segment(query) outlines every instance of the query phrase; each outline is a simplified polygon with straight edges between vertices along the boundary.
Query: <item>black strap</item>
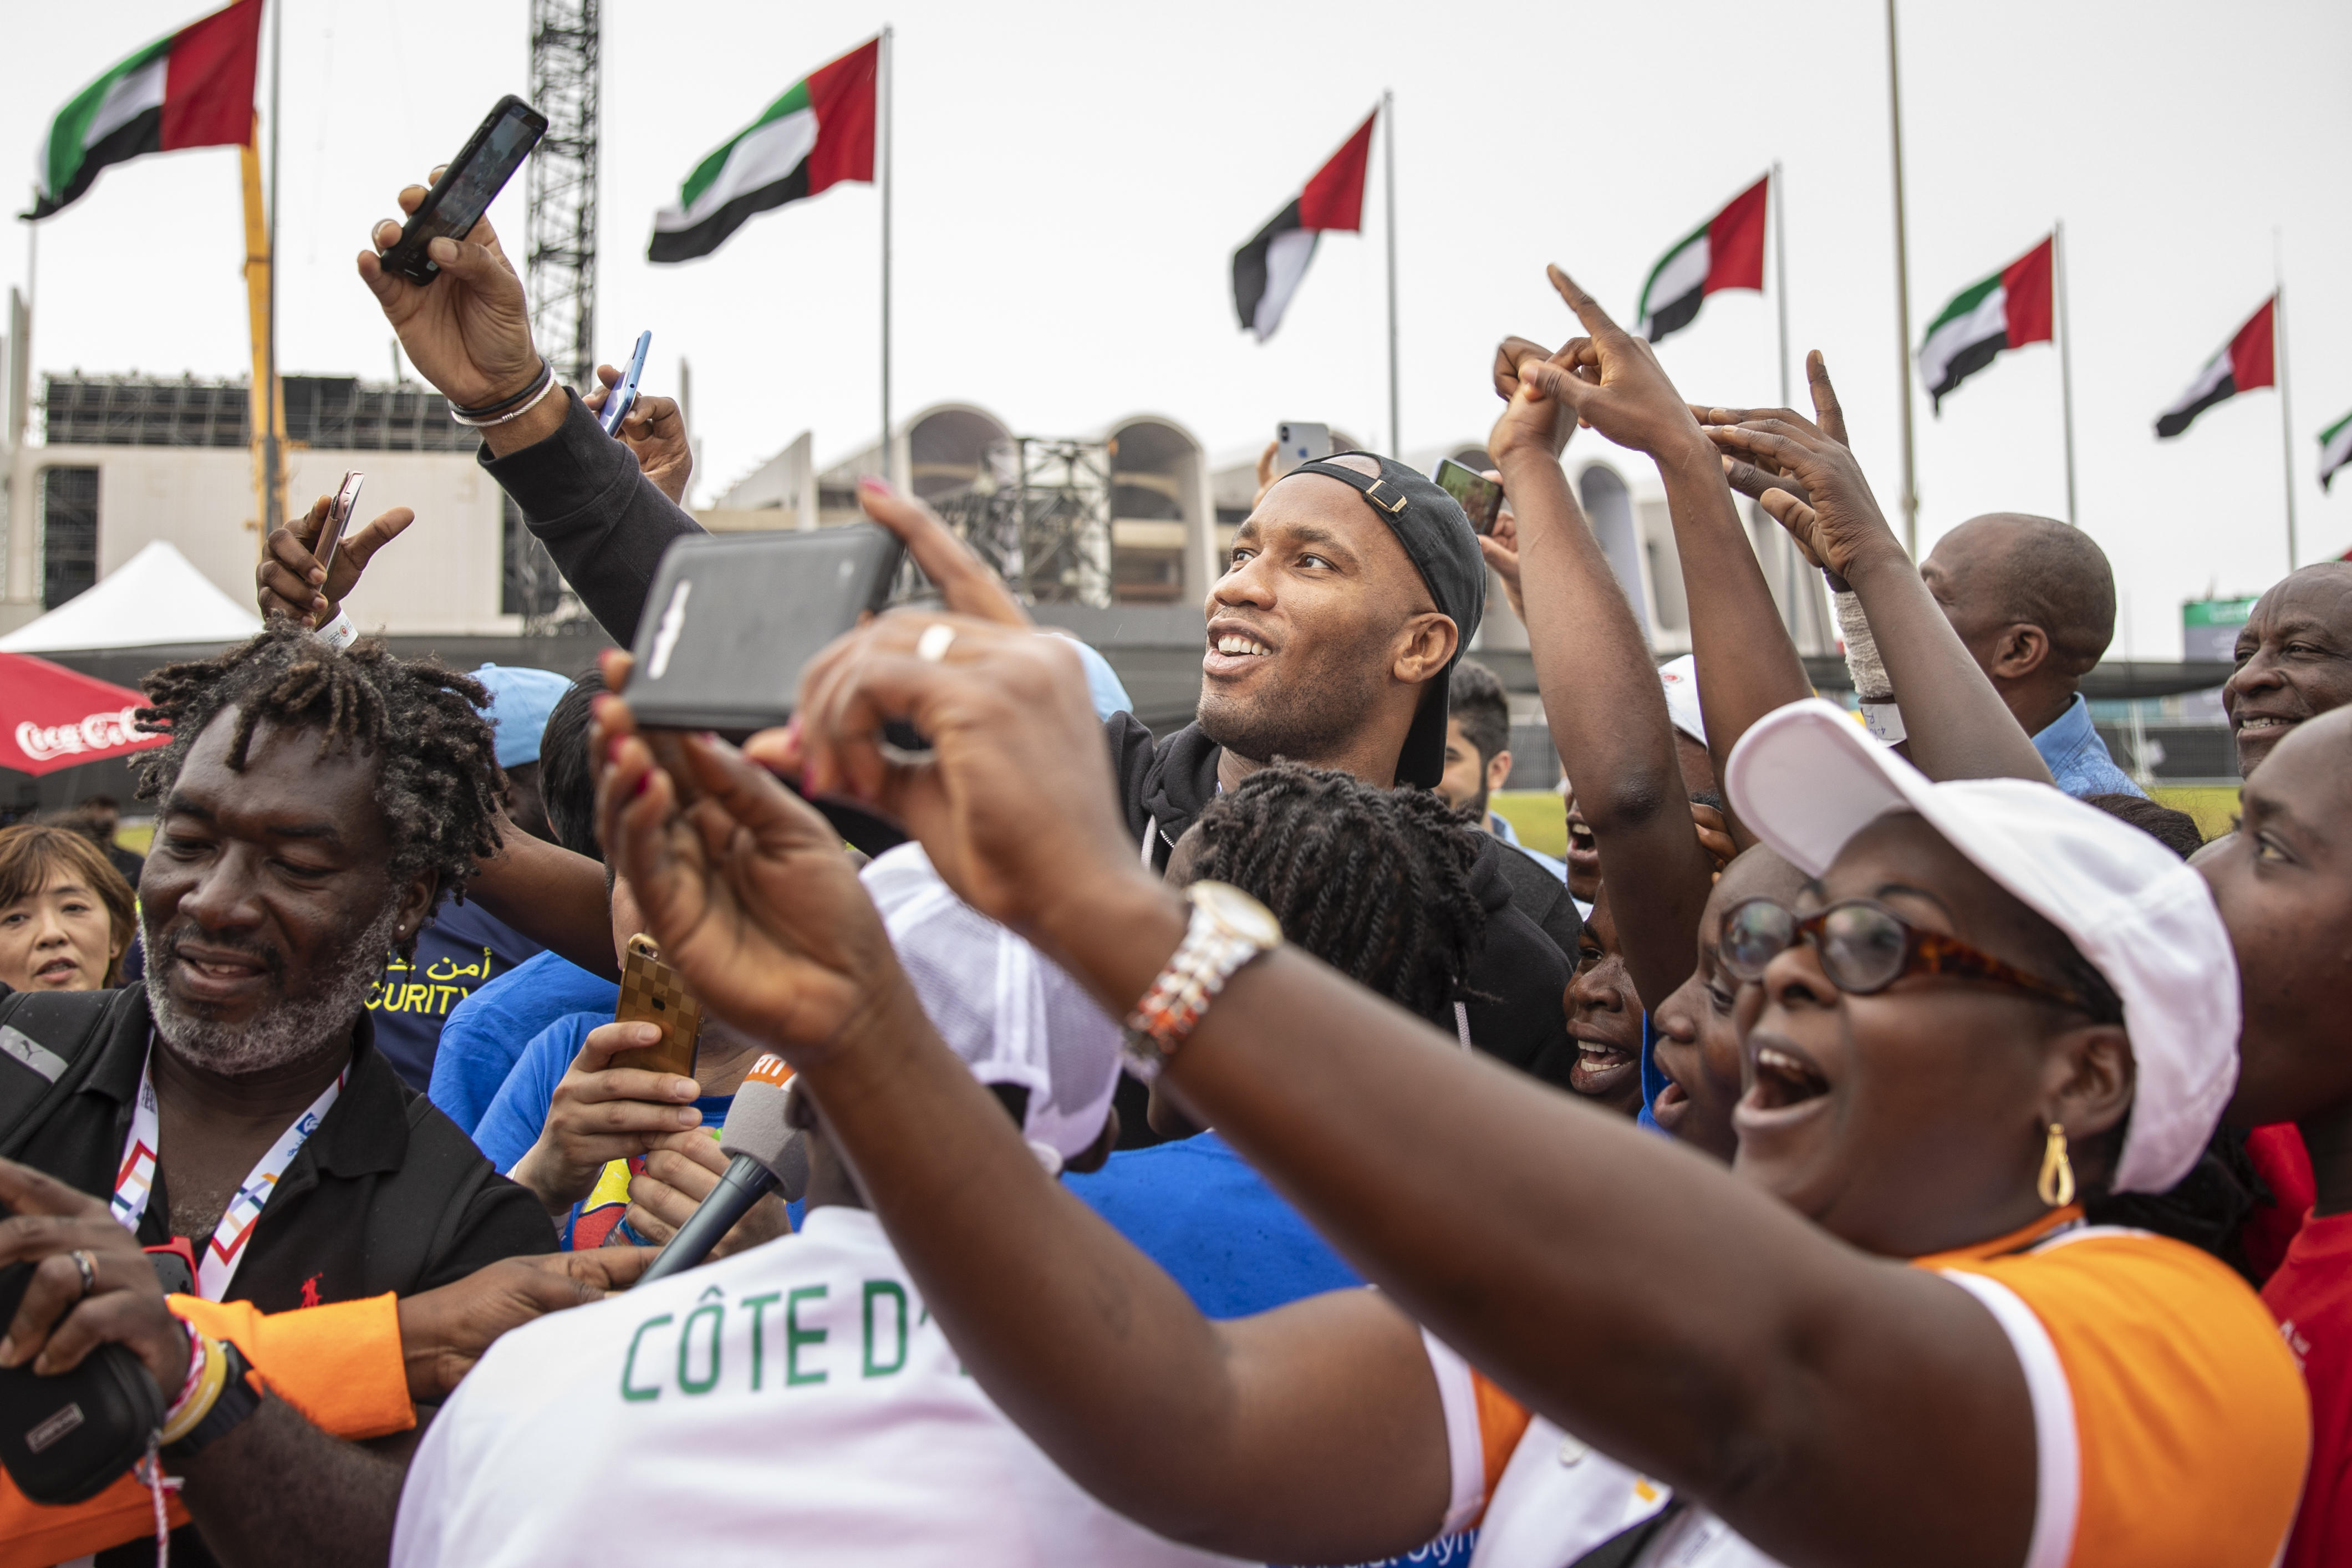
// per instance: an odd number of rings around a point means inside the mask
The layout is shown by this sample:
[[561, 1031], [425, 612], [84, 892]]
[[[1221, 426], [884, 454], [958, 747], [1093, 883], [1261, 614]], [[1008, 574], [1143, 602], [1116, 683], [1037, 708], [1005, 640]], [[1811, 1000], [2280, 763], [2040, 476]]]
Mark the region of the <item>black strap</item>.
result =
[[0, 996], [0, 1055], [9, 1059], [0, 1062], [0, 1156], [16, 1157], [23, 1143], [46, 1119], [46, 1111], [81, 1086], [99, 1053], [94, 1047], [135, 987], [107, 991], [10, 993]]
[[1686, 1510], [1686, 1503], [1680, 1497], [1669, 1501], [1659, 1512], [1606, 1540], [1569, 1564], [1567, 1568], [1630, 1568], [1643, 1550]]
[[1404, 510], [1409, 500], [1395, 482], [1381, 476], [1368, 476], [1354, 468], [1328, 459], [1314, 459], [1302, 463], [1296, 471], [1303, 471], [1338, 479], [1359, 490], [1371, 505], [1391, 519]]

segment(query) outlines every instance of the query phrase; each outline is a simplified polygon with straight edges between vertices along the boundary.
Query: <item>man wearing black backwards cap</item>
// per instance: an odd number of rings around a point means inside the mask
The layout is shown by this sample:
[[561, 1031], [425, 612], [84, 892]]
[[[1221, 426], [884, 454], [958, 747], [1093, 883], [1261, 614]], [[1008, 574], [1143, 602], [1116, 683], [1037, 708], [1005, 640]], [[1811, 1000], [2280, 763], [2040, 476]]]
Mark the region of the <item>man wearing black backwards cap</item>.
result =
[[[1160, 740], [1125, 713], [1106, 723], [1129, 825], [1155, 868], [1215, 794], [1275, 759], [1348, 771], [1377, 785], [1434, 786], [1443, 773], [1447, 675], [1483, 615], [1486, 573], [1475, 534], [1456, 502], [1426, 479], [1391, 459], [1352, 452], [1304, 465], [1272, 486], [1238, 533], [1227, 571], [1210, 590], [1203, 685], [1197, 722]], [[657, 561], [673, 537], [702, 531], [567, 393], [484, 427], [483, 466], [517, 504], [583, 602], [617, 642], [632, 643]], [[520, 283], [485, 221], [444, 260], [432, 299], [362, 258], [360, 267], [419, 374], [460, 406], [507, 406], [541, 377]], [[1513, 906], [1500, 845], [1486, 844], [1472, 880], [1489, 915], [1485, 953], [1469, 975], [1469, 1024], [1473, 1044], [1507, 1062], [1561, 1085], [1574, 1061], [1562, 1004], [1579, 931], [1541, 928]], [[923, 508], [873, 480], [859, 487], [869, 513], [908, 539], [915, 554], [963, 549]], [[415, 186], [401, 193], [403, 210], [414, 210], [425, 193]], [[377, 227], [379, 245], [398, 232], [390, 222]]]

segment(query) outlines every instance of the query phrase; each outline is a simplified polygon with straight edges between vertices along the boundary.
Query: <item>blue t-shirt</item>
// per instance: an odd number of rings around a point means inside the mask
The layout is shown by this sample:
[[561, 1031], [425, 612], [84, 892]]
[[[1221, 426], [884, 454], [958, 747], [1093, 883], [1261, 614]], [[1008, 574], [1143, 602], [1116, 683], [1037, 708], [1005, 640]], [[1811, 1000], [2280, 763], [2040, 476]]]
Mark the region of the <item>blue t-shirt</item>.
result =
[[377, 1047], [401, 1078], [420, 1093], [428, 1090], [444, 1019], [474, 991], [542, 952], [541, 945], [509, 928], [476, 904], [452, 901], [445, 904], [418, 934], [414, 963], [404, 962], [396, 952], [388, 957], [384, 973], [371, 989], [365, 1005], [373, 1016]]
[[2093, 722], [2086, 700], [2078, 692], [2060, 717], [2032, 739], [2052, 773], [2055, 784], [2063, 793], [2079, 799], [2103, 794], [2118, 794], [2145, 797], [2145, 791], [2116, 765]]
[[1362, 1280], [1284, 1199], [1212, 1131], [1190, 1139], [1114, 1153], [1100, 1172], [1066, 1176], [1067, 1187], [1179, 1282], [1204, 1315], [1218, 1320], [1252, 1315], [1308, 1296], [1362, 1285]]
[[541, 952], [457, 1003], [442, 1023], [439, 1047], [433, 1062], [428, 1099], [470, 1136], [530, 1042], [551, 1024], [573, 1013], [596, 1013], [609, 1022], [618, 1002], [618, 986], [549, 952]]
[[[473, 1132], [477, 1145], [499, 1173], [508, 1173], [528, 1152], [543, 1131], [553, 1091], [580, 1051], [590, 1030], [613, 1021], [608, 1011], [572, 1014], [549, 1026], [529, 1042]], [[610, 1161], [589, 1196], [575, 1203], [562, 1227], [562, 1246], [566, 1249], [602, 1246], [626, 1212], [628, 1177], [643, 1170], [643, 1159]], [[699, 1097], [694, 1103], [702, 1114], [701, 1128], [716, 1135], [732, 1104], [733, 1095]]]

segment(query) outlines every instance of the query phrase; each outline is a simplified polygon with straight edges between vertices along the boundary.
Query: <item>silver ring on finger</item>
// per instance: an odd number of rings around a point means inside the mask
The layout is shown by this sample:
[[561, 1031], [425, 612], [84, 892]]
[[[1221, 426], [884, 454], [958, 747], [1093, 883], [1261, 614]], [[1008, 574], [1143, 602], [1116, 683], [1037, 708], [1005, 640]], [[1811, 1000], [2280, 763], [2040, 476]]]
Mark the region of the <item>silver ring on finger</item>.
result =
[[96, 1266], [93, 1255], [87, 1249], [75, 1249], [68, 1255], [75, 1264], [79, 1274], [81, 1284], [81, 1297], [86, 1298], [97, 1292], [98, 1287]]
[[937, 664], [943, 661], [957, 635], [955, 627], [943, 622], [929, 624], [919, 636], [915, 650], [917, 657], [925, 662]]

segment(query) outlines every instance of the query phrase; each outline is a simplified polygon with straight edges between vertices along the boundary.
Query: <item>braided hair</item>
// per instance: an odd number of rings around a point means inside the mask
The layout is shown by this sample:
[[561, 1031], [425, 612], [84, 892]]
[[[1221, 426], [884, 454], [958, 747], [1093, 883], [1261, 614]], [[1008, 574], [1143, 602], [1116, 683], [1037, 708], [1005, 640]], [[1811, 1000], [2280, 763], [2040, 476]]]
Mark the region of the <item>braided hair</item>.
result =
[[242, 772], [257, 726], [265, 720], [286, 730], [317, 731], [316, 759], [356, 752], [378, 760], [373, 798], [383, 814], [390, 844], [385, 874], [395, 887], [426, 872], [436, 879], [436, 904], [474, 874], [476, 858], [495, 853], [503, 776], [496, 763], [492, 729], [480, 713], [490, 699], [481, 684], [433, 660], [397, 658], [381, 638], [362, 638], [341, 653], [282, 616], [273, 616], [266, 631], [213, 658], [169, 664], [151, 672], [142, 683], [151, 703], [136, 714], [140, 730], [170, 735], [168, 743], [137, 758], [139, 799], [159, 799], [172, 789], [197, 737], [224, 711], [236, 710], [227, 765]]
[[1480, 847], [1476, 837], [1433, 792], [1416, 788], [1378, 789], [1346, 773], [1279, 763], [1261, 770], [1207, 806], [1197, 821], [1202, 838], [1193, 865], [1197, 877], [1231, 883], [1264, 901], [1281, 923], [1286, 941], [1440, 1026], [1452, 1027], [1454, 1002], [1470, 999], [1464, 981], [1484, 943], [1486, 912], [1468, 883]]

